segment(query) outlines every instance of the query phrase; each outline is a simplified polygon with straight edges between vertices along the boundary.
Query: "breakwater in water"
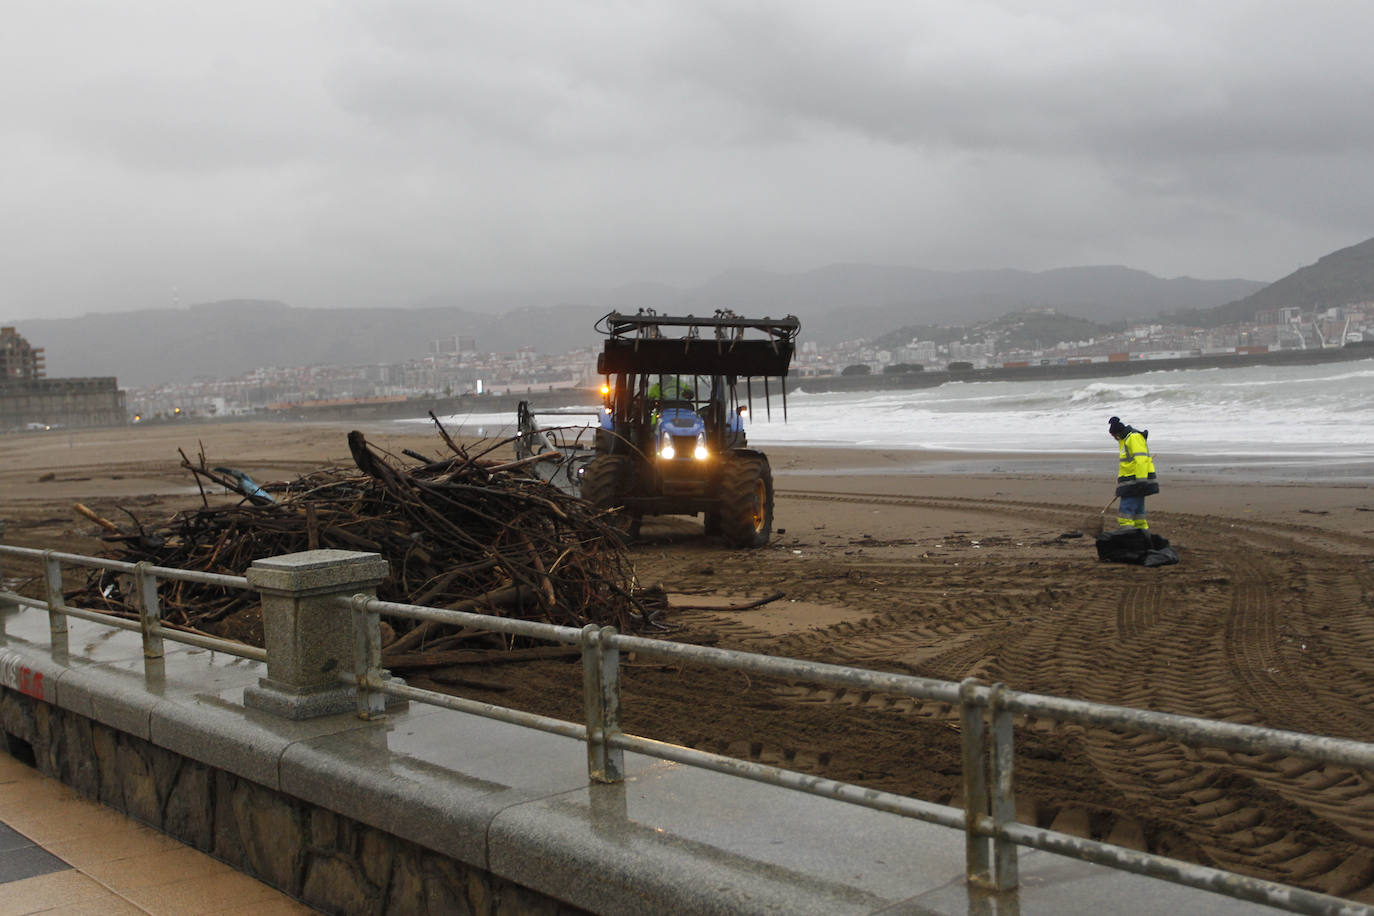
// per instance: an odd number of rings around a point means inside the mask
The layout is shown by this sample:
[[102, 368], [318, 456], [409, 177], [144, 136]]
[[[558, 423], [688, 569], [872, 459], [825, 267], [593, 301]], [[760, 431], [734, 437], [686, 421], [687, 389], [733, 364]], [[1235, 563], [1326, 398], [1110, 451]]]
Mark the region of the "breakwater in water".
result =
[[[1174, 369], [1231, 368], [1310, 365], [1374, 358], [1374, 345], [1326, 349], [1287, 350], [1253, 354], [1213, 355], [1167, 359], [1137, 359], [1124, 361], [957, 370], [937, 370], [869, 375], [789, 377], [787, 391], [813, 393], [911, 390], [936, 387], [950, 382], [1063, 380], [1119, 377]], [[425, 417], [431, 412], [440, 417], [457, 418], [509, 414], [513, 421], [519, 401], [527, 401], [535, 410], [565, 407], [596, 407], [601, 399], [596, 387], [548, 390], [538, 389], [510, 393], [410, 399], [402, 401], [294, 405], [272, 413], [276, 416], [299, 421], [380, 420]]]

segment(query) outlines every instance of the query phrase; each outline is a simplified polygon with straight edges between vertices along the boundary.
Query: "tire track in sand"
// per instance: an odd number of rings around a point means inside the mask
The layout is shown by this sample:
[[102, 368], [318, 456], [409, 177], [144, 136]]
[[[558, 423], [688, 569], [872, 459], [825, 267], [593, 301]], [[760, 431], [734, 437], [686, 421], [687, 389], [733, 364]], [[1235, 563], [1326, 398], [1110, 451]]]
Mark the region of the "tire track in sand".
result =
[[[1323, 555], [1368, 555], [1374, 551], [1374, 536], [1356, 532], [1270, 520], [1264, 522], [1180, 512], [1168, 512], [1157, 515], [1164, 527], [1206, 531], [1216, 537], [1246, 536], [1252, 539], [1267, 539], [1271, 546]], [[1052, 521], [1068, 528], [1078, 528], [1085, 517], [1097, 515], [1098, 507], [995, 498], [916, 496], [900, 494], [878, 494], [841, 491], [804, 491], [781, 489], [774, 491], [779, 498], [818, 501], [983, 512]]]
[[[1202, 851], [1224, 867], [1247, 873], [1281, 875], [1283, 880], [1339, 894], [1367, 888], [1374, 877], [1374, 856], [1360, 845], [1374, 837], [1374, 794], [1365, 775], [1294, 758], [1233, 755], [1187, 749], [1166, 740], [1145, 737], [1122, 754], [1112, 733], [1095, 732], [1086, 747], [1101, 771], [1120, 782], [1123, 791], [1138, 795], [1146, 787], [1142, 802], [1168, 807], [1171, 818]], [[1172, 650], [1174, 664], [1153, 663], [1148, 670], [1164, 675], [1167, 670], [1188, 671], [1187, 679], [1159, 678], [1170, 696], [1163, 708], [1183, 708], [1203, 703], [1197, 714], [1319, 733], [1349, 733], [1349, 716], [1332, 710], [1328, 690], [1314, 689], [1294, 666], [1282, 600], [1302, 574], [1302, 567], [1289, 562], [1277, 577], [1273, 565], [1253, 559], [1254, 544], [1232, 544], [1220, 558], [1230, 586], [1230, 601], [1216, 605], [1193, 596], [1186, 616], [1173, 621], [1175, 634], [1187, 637]], [[1134, 622], [1141, 599], [1140, 589], [1126, 588], [1119, 603], [1119, 618]], [[1139, 701], [1153, 692], [1119, 682], [1123, 705], [1151, 706]], [[1221, 627], [1220, 651], [1200, 650], [1217, 624]], [[1123, 641], [1143, 634], [1121, 626]], [[1179, 651], [1189, 642], [1195, 648], [1190, 658]], [[1367, 709], [1358, 719], [1371, 722]]]
[[[1084, 599], [1010, 643], [962, 638], [945, 653], [951, 675], [971, 670], [1025, 689], [1312, 732], [1365, 737], [1374, 732], [1374, 684], [1355, 655], [1374, 656], [1370, 574], [1349, 562], [1374, 546], [1374, 538], [1308, 526], [1174, 515], [1179, 540], [1196, 544], [1185, 556], [1188, 564], [1219, 575], [1120, 581], [1111, 619], [1114, 643], [1103, 648], [1101, 615]], [[1098, 775], [1114, 786], [1124, 803], [1118, 811], [1089, 810], [1056, 795], [1019, 798], [1021, 807], [1072, 831], [1102, 837], [1138, 837], [1147, 847], [1172, 855], [1182, 843], [1199, 858], [1245, 873], [1265, 875], [1338, 894], [1366, 892], [1374, 880], [1374, 793], [1365, 775], [1291, 758], [1193, 751], [1166, 739], [1026, 721], [1017, 727], [1040, 733], [1075, 734]], [[1012, 501], [799, 493], [798, 497], [931, 508], [954, 507], [1061, 520], [1080, 510]], [[1298, 615], [1284, 603], [1297, 593], [1308, 613]], [[953, 710], [911, 708], [910, 715], [955, 714]], [[828, 699], [815, 692], [796, 699], [812, 702]], [[872, 696], [857, 698], [863, 706], [882, 704]], [[1315, 658], [1307, 649], [1316, 644], [1325, 653]]]

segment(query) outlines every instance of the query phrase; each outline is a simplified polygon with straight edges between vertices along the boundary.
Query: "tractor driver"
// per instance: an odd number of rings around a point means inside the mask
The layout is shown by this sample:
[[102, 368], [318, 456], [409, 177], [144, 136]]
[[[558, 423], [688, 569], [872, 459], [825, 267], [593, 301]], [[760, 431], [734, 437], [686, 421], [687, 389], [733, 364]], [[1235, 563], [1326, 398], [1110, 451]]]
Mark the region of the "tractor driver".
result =
[[684, 381], [677, 375], [672, 376], [659, 376], [657, 381], [650, 387], [648, 395], [651, 402], [658, 401], [692, 400], [695, 396], [692, 386]]
[[661, 405], [665, 402], [674, 402], [691, 401], [694, 397], [693, 387], [676, 374], [671, 376], [660, 376], [649, 389], [648, 396], [652, 411], [650, 417], [651, 427], [656, 434], [661, 417]]

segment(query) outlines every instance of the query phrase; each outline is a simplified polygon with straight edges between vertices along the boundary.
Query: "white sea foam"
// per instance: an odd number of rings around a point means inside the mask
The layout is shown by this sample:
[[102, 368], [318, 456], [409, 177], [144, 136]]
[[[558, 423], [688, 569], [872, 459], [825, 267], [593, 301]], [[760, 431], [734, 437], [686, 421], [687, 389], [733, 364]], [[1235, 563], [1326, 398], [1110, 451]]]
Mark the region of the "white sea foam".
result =
[[[784, 424], [781, 401], [774, 391], [770, 422], [757, 396], [748, 432], [752, 444], [800, 444], [981, 452], [1008, 457], [1101, 451], [1112, 446], [1106, 431], [1108, 417], [1117, 415], [1133, 426], [1150, 429], [1150, 443], [1156, 455], [1181, 454], [1239, 460], [1291, 458], [1307, 460], [1374, 458], [1374, 369], [1369, 360], [1309, 366], [1161, 370], [1120, 378], [1084, 380], [959, 382], [901, 392], [838, 392], [809, 394], [789, 385], [787, 420]], [[445, 420], [491, 436], [513, 435], [513, 415], [477, 414]]]

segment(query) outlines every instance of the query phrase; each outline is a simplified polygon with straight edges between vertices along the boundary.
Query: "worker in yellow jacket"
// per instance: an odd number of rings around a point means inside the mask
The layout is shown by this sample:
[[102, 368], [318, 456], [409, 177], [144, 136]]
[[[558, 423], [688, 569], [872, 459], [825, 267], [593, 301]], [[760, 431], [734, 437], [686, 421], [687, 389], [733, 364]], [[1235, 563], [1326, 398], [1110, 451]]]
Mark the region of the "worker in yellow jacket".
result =
[[1124, 423], [1114, 415], [1109, 421], [1109, 432], [1119, 443], [1119, 467], [1116, 494], [1120, 498], [1117, 521], [1119, 526], [1145, 530], [1149, 528], [1145, 510], [1145, 497], [1160, 492], [1154, 465], [1147, 443], [1148, 431], [1138, 430]]
[[659, 376], [650, 388], [648, 394], [650, 401], [667, 401], [684, 400], [691, 401], [694, 397], [694, 391], [691, 384], [677, 375]]

